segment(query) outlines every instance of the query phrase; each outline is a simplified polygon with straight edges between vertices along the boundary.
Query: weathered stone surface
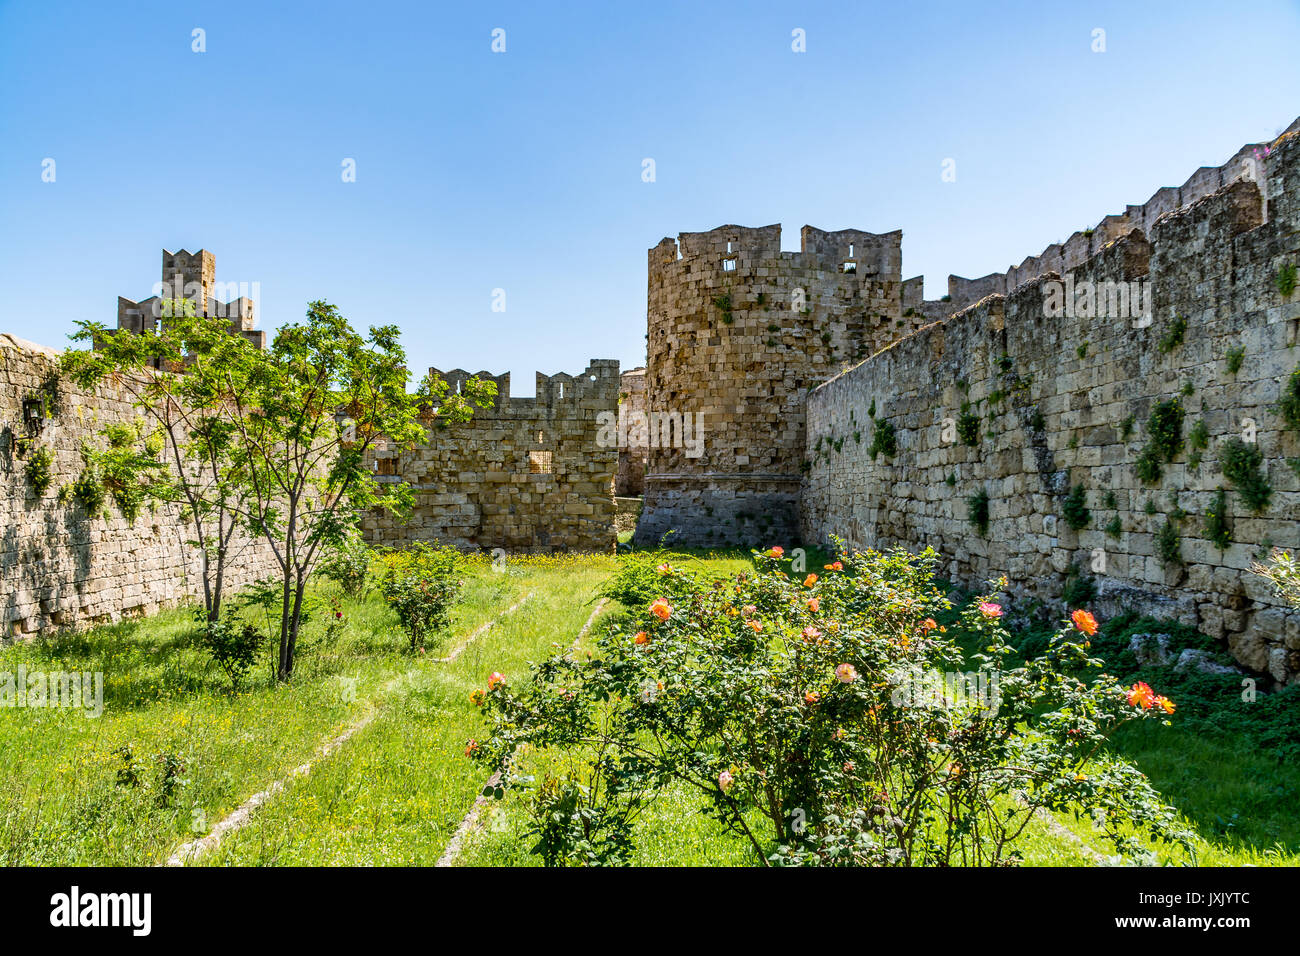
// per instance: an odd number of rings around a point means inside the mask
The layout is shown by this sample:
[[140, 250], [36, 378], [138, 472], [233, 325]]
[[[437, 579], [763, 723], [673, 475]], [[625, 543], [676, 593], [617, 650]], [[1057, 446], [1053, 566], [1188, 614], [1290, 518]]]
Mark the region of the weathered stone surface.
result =
[[[620, 383], [617, 360], [593, 360], [582, 374], [537, 375], [535, 398], [510, 397], [510, 376], [478, 372], [478, 378], [495, 380], [499, 392], [494, 407], [477, 410], [469, 423], [444, 430], [430, 429], [428, 442], [409, 451], [381, 446], [371, 457], [381, 481], [407, 481], [415, 492], [416, 504], [409, 522], [384, 513], [371, 513], [363, 519], [363, 530], [370, 543], [399, 547], [418, 541], [446, 544], [465, 549], [500, 548], [510, 551], [545, 552], [565, 550], [612, 551], [616, 544], [614, 490], [619, 451], [616, 432]], [[432, 369], [455, 392], [471, 374], [461, 369], [446, 372]]]
[[[1228, 165], [1107, 223], [1107, 227], [1000, 278], [952, 281], [953, 304], [967, 307], [904, 338], [811, 392], [806, 406], [808, 471], [799, 496], [804, 540], [821, 543], [837, 533], [857, 547], [932, 546], [949, 560], [947, 574], [973, 587], [1005, 573], [1015, 595], [1056, 602], [1070, 566], [1097, 573], [1099, 613], [1114, 613], [1126, 607], [1185, 621], [1226, 642], [1240, 663], [1287, 683], [1299, 679], [1293, 646], [1300, 644], [1298, 616], [1248, 569], [1272, 545], [1293, 547], [1300, 534], [1300, 479], [1286, 461], [1300, 456], [1300, 437], [1277, 413], [1278, 396], [1297, 363], [1300, 292], [1282, 296], [1276, 281], [1281, 268], [1300, 259], [1300, 123], [1265, 152], [1260, 148], [1255, 180], [1235, 175]], [[1150, 324], [1100, 308], [1093, 313], [1051, 317], [1044, 306], [1056, 281], [1149, 285], [1153, 304]], [[1147, 422], [1155, 403], [1178, 396], [1184, 410], [1184, 446], [1154, 485], [1139, 481], [1133, 465], [1149, 439]], [[1262, 514], [1252, 514], [1221, 469], [1224, 442], [1243, 435], [1261, 450], [1273, 497]], [[1221, 552], [1205, 531], [1205, 517], [1220, 486], [1227, 488], [1231, 544]], [[1065, 494], [1082, 486], [1090, 521], [1076, 533], [1062, 520]], [[898, 449], [893, 456], [867, 452], [875, 424], [889, 423]], [[1175, 524], [1180, 564], [1163, 561], [1158, 538], [1167, 520]], [[982, 537], [969, 521], [971, 498], [988, 495], [989, 533]], [[966, 413], [978, 422], [978, 437], [968, 446], [953, 427]], [[1194, 457], [1185, 440], [1202, 420], [1210, 440]], [[1240, 348], [1245, 356], [1235, 375], [1227, 368], [1229, 351]]]
[[[186, 543], [196, 537], [176, 506], [144, 507], [133, 524], [121, 516], [110, 497], [100, 512], [92, 514], [74, 500], [59, 501], [59, 490], [77, 480], [83, 468], [81, 448], [84, 441], [105, 447], [102, 430], [111, 423], [132, 423], [141, 415], [125, 389], [109, 381], [88, 393], [58, 375], [59, 352], [0, 333], [0, 626], [5, 636], [31, 635], [42, 630], [111, 622], [153, 613], [162, 608], [202, 597], [199, 553]], [[237, 539], [226, 578], [227, 593], [271, 573], [278, 567], [268, 546], [258, 538], [245, 548]], [[28, 482], [24, 469], [38, 447], [53, 452], [50, 488], [38, 498]], [[24, 419], [24, 400], [45, 394], [44, 421], [39, 430], [30, 430]]]

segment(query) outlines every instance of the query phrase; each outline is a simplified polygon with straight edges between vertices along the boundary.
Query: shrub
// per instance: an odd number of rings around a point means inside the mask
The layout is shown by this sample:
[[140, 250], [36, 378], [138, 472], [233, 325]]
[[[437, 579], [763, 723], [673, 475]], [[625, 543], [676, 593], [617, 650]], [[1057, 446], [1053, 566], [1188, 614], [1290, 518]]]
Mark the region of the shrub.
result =
[[396, 613], [403, 629], [408, 633], [411, 652], [423, 649], [423, 641], [450, 626], [450, 610], [460, 592], [463, 583], [456, 576], [460, 554], [452, 547], [434, 548], [421, 542], [402, 551], [387, 552], [380, 558], [386, 570], [380, 584], [380, 591], [385, 601]]
[[345, 594], [353, 598], [361, 598], [365, 593], [368, 574], [373, 554], [359, 534], [354, 532], [332, 545], [319, 566], [320, 571], [324, 576], [340, 585]]
[[25, 478], [37, 497], [43, 496], [53, 482], [52, 469], [54, 458], [52, 450], [45, 446], [41, 446], [32, 451], [24, 467]]
[[670, 562], [671, 554], [662, 547], [652, 552], [635, 552], [618, 556], [616, 572], [602, 583], [598, 591], [599, 595], [629, 608], [642, 608], [662, 593], [664, 582], [664, 568], [672, 568], [675, 574], [689, 576], [691, 572], [672, 567]]
[[[559, 751], [563, 767], [535, 783], [532, 811], [538, 852], [549, 865], [627, 863], [636, 817], [673, 786], [698, 792], [710, 814], [768, 865], [1010, 865], [1018, 862], [1024, 826], [1046, 807], [1090, 815], [1120, 853], [1143, 853], [1147, 840], [1187, 844], [1188, 836], [1141, 772], [1103, 745], [1119, 725], [1164, 716], [1166, 702], [1143, 684], [1127, 689], [1099, 671], [1084, 635], [1096, 632], [1090, 615], [1060, 629], [1043, 655], [1011, 670], [1002, 664], [1011, 651], [997, 604], [987, 596], [961, 613], [961, 629], [981, 646], [968, 664], [956, 639], [934, 624], [951, 606], [931, 578], [936, 554], [848, 554], [817, 578], [791, 578], [773, 567], [710, 583], [664, 574], [661, 598], [596, 639], [589, 655], [561, 654], [534, 666], [531, 677], [514, 681], [496, 673], [474, 696], [489, 723], [486, 738], [468, 745], [467, 754], [501, 774], [493, 796], [533, 783], [520, 751]], [[955, 684], [953, 675], [971, 666], [970, 683]]]
[[987, 536], [990, 521], [989, 510], [989, 498], [986, 490], [982, 488], [968, 498], [968, 519], [971, 524], [976, 527], [981, 536]]
[[1272, 489], [1263, 470], [1263, 454], [1256, 443], [1247, 443], [1237, 436], [1222, 443], [1220, 450], [1220, 461], [1224, 476], [1236, 487], [1243, 501], [1252, 512], [1262, 513], [1271, 499]]
[[1074, 485], [1066, 497], [1063, 504], [1063, 513], [1066, 523], [1072, 530], [1078, 531], [1088, 526], [1091, 520], [1091, 514], [1086, 504], [1086, 493], [1083, 485]]
[[216, 621], [206, 621], [206, 612], [200, 611], [199, 642], [225, 673], [230, 683], [232, 693], [237, 692], [248, 672], [255, 662], [257, 654], [265, 642], [267, 636], [250, 624], [241, 624], [230, 616], [223, 617]]

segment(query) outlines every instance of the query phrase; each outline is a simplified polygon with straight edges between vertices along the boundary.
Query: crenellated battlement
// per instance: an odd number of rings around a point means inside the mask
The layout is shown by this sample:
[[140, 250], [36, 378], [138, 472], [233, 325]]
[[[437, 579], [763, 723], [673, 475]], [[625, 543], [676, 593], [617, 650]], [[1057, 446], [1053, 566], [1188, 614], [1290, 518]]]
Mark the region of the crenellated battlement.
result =
[[[648, 259], [652, 279], [657, 274], [682, 275], [712, 268], [721, 273], [746, 272], [778, 262], [790, 269], [805, 271], [810, 274], [833, 273], [899, 280], [901, 267], [901, 230], [878, 234], [855, 229], [828, 231], [807, 224], [801, 228], [801, 248], [798, 252], [781, 250], [782, 225], [776, 224], [760, 227], [750, 227], [728, 224], [703, 232], [682, 232], [675, 240], [668, 236], [649, 250]], [[846, 264], [851, 264], [856, 268], [846, 269]]]
[[510, 393], [510, 372], [495, 374], [485, 370], [474, 373], [459, 368], [446, 371], [430, 367], [429, 373], [447, 382], [451, 394], [458, 394], [466, 381], [472, 378], [495, 382], [497, 389], [495, 408], [483, 412], [512, 413], [528, 413], [537, 408], [549, 409], [551, 414], [571, 413], [575, 415], [596, 405], [606, 407], [612, 395], [616, 402], [619, 385], [619, 364], [617, 360], [592, 359], [584, 371], [574, 374], [560, 372], [552, 374], [536, 373], [536, 392], [534, 397], [512, 397]]
[[1038, 277], [1051, 273], [1062, 275], [1079, 267], [1102, 251], [1109, 243], [1136, 230], [1149, 237], [1160, 218], [1189, 206], [1238, 182], [1252, 182], [1265, 198], [1280, 188], [1270, 181], [1268, 158], [1281, 142], [1300, 133], [1300, 117], [1277, 139], [1269, 143], [1250, 143], [1243, 146], [1223, 165], [1199, 168], [1181, 185], [1158, 188], [1144, 204], [1126, 206], [1124, 213], [1106, 215], [1094, 228], [1077, 231], [1063, 242], [1050, 244], [1038, 255], [1026, 257], [1019, 265], [1012, 265], [1005, 271], [972, 279], [950, 274], [948, 285], [948, 312], [956, 312], [991, 294], [1007, 294]]
[[265, 347], [266, 332], [256, 330], [255, 301], [246, 292], [257, 294], [261, 283], [228, 283], [215, 280], [215, 255], [203, 248], [191, 253], [183, 249], [173, 252], [163, 249], [161, 279], [154, 287], [154, 294], [138, 302], [119, 295], [117, 302], [117, 328], [141, 334], [155, 331], [164, 313], [164, 301], [184, 298], [194, 302], [196, 314], [230, 319], [232, 333], [241, 335], [260, 348]]

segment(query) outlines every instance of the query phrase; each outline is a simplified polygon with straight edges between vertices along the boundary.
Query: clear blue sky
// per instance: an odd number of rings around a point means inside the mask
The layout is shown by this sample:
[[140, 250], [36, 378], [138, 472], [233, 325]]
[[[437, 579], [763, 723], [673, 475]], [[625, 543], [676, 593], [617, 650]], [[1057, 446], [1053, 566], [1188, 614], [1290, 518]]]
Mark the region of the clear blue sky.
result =
[[[974, 277], [1009, 265], [1205, 166], [1222, 164], [1241, 144], [1274, 136], [1300, 113], [1300, 6], [1295, 2], [1175, 2], [1076, 4], [670, 2], [578, 4], [0, 2], [0, 330], [59, 347], [79, 317], [114, 322], [116, 295], [145, 298], [158, 277], [162, 247], [213, 250], [219, 279], [261, 283], [260, 326], [267, 329], [300, 317], [311, 298], [332, 300], [359, 326], [393, 322], [402, 326], [413, 366], [513, 371], [515, 394], [531, 394], [533, 370], [578, 372], [590, 357], [644, 360], [646, 250], [664, 236], [726, 224], [785, 224], [784, 247], [796, 249], [801, 225], [903, 232], [904, 275], [925, 274], [928, 298], [943, 294], [948, 272]], [[506, 53], [491, 53], [491, 30], [506, 29]], [[792, 29], [806, 30], [807, 53], [791, 52]], [[506, 289], [506, 313], [491, 312], [492, 289]], [[191, 52], [193, 28], [205, 29], [207, 53]], [[357, 182], [341, 182], [341, 162], [356, 159]], [[956, 159], [957, 182], [941, 182], [941, 162]], [[42, 160], [56, 160], [56, 182], [41, 182]], [[1106, 53], [1090, 50], [1095, 27], [1106, 30]], [[641, 181], [643, 158], [656, 160], [656, 182]]]

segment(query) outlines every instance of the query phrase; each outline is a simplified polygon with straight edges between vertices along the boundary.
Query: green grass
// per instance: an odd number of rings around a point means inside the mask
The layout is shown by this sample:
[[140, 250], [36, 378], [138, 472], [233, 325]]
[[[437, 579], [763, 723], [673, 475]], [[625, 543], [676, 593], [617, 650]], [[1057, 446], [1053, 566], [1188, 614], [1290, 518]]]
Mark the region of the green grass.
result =
[[[103, 671], [104, 713], [93, 719], [74, 709], [0, 708], [0, 749], [7, 765], [0, 786], [0, 860], [6, 865], [146, 865], [164, 859], [175, 845], [204, 830], [252, 794], [301, 763], [320, 744], [363, 714], [375, 689], [413, 666], [394, 618], [376, 599], [363, 603], [343, 601], [348, 626], [333, 647], [322, 643], [326, 614], [306, 624], [298, 672], [290, 684], [278, 685], [270, 678], [270, 653], [239, 696], [227, 694], [224, 677], [193, 643], [193, 615], [177, 610], [150, 619], [0, 648], [0, 671]], [[457, 610], [455, 632], [466, 633], [508, 605], [524, 581], [483, 573], [468, 577], [466, 598]], [[182, 764], [170, 796], [164, 794], [162, 756], [171, 754]], [[118, 775], [127, 765], [117, 749], [128, 746], [140, 780], [136, 786], [118, 785]]]
[[[270, 650], [239, 696], [227, 694], [224, 677], [193, 642], [193, 617], [182, 610], [87, 632], [0, 647], [0, 669], [103, 671], [106, 679], [104, 715], [94, 720], [67, 709], [0, 708], [0, 748], [7, 764], [0, 785], [0, 861], [7, 865], [145, 865], [159, 861], [308, 759], [314, 762], [201, 861], [205, 865], [428, 865], [437, 860], [482, 787], [483, 766], [464, 757], [465, 742], [486, 729], [468, 694], [496, 669], [512, 680], [526, 680], [529, 664], [569, 646], [593, 610], [592, 596], [616, 566], [610, 557], [586, 556], [513, 560], [503, 575], [474, 560], [452, 630], [421, 656], [408, 654], [394, 616], [376, 598], [342, 602], [346, 627], [331, 641], [323, 612], [306, 624], [298, 672], [288, 685], [272, 680]], [[1300, 865], [1300, 767], [1293, 758], [1285, 698], [1273, 697], [1266, 711], [1224, 702], [1214, 681], [1175, 683], [1172, 674], [1142, 671], [1139, 676], [1180, 702], [1171, 727], [1143, 723], [1116, 734], [1114, 748], [1141, 768], [1197, 835], [1193, 854], [1155, 848], [1155, 862], [1209, 865]], [[674, 788], [650, 806], [637, 822], [635, 865], [751, 865], [759, 863], [746, 840], [724, 830], [703, 812], [704, 801], [688, 788]], [[539, 865], [527, 833], [529, 790], [521, 788], [486, 806], [456, 865]], [[1027, 864], [1093, 865], [1118, 862], [1088, 820], [1060, 814], [1031, 823], [1020, 846]], [[723, 576], [750, 568], [748, 550], [682, 550], [665, 555], [671, 563]], [[477, 639], [453, 663], [434, 660], [531, 591], [535, 597]], [[580, 755], [547, 752], [523, 753], [521, 764], [535, 774], [558, 770]], [[319, 746], [368, 714], [374, 720], [329, 756], [315, 759]], [[130, 748], [140, 783], [119, 785], [123, 745]], [[180, 761], [170, 796], [164, 794], [160, 754]], [[314, 590], [318, 608], [338, 592], [323, 584]], [[819, 571], [827, 556], [809, 551], [806, 570]], [[597, 627], [623, 613], [611, 605]], [[764, 820], [756, 817], [752, 826], [765, 839]], [[1116, 674], [1132, 663], [1115, 656]]]
[[475, 641], [453, 662], [420, 661], [397, 685], [377, 701], [378, 717], [335, 753], [315, 764], [309, 774], [296, 778], [243, 829], [235, 832], [201, 862], [211, 865], [433, 865], [483, 786], [483, 768], [465, 757], [466, 742], [482, 732], [481, 716], [468, 697], [495, 670], [516, 681], [528, 675], [528, 662], [551, 655], [571, 643], [593, 611], [591, 600], [598, 582], [614, 568], [611, 558], [588, 557], [524, 562], [510, 577], [535, 597]]

